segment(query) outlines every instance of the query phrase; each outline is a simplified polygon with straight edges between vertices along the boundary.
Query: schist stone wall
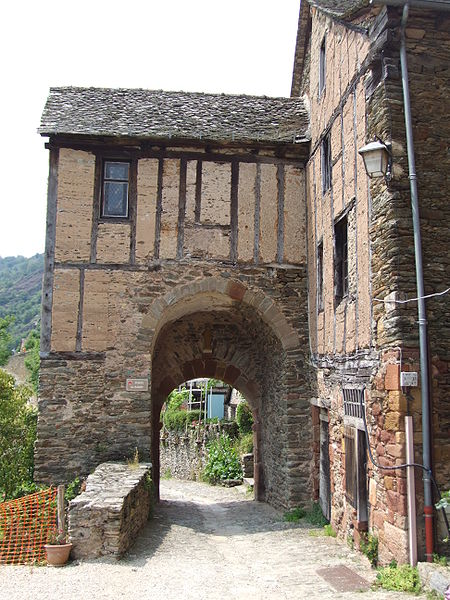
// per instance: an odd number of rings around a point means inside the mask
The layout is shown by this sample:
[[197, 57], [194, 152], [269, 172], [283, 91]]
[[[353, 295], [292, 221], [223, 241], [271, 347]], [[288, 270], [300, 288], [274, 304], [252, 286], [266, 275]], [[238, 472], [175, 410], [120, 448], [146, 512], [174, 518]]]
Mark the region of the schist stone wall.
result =
[[[364, 14], [364, 22], [354, 22], [350, 28], [312, 8], [312, 32], [305, 63], [311, 67], [302, 84], [311, 99], [312, 154], [307, 166], [309, 315], [311, 342], [317, 374], [312, 412], [315, 455], [315, 494], [324, 494], [319, 476], [329, 468], [331, 520], [342, 537], [352, 536], [357, 544], [367, 526], [379, 539], [380, 562], [387, 563], [393, 558], [407, 562], [406, 475], [404, 470], [382, 471], [368, 462], [368, 514], [361, 520], [357, 503], [350, 501], [345, 482], [348, 426], [363, 433], [363, 423], [345, 413], [343, 388], [363, 389], [371, 448], [380, 466], [394, 466], [405, 461], [404, 416], [413, 414], [417, 460], [421, 462], [421, 402], [419, 389], [412, 389], [405, 395], [400, 386], [400, 370], [419, 370], [418, 353], [417, 304], [386, 304], [375, 299], [416, 297], [414, 254], [399, 57], [399, 30], [401, 13], [396, 9], [383, 9]], [[448, 134], [448, 120], [443, 117], [444, 94], [448, 94], [448, 71], [444, 65], [449, 56], [448, 18], [436, 22], [436, 15], [422, 11], [420, 15], [413, 11], [406, 30], [421, 212], [426, 294], [441, 291], [449, 280], [444, 239], [448, 239], [448, 204], [442, 184], [449, 166], [443, 140]], [[448, 303], [435, 299], [428, 302], [431, 360], [434, 454], [435, 473], [442, 484], [449, 480]], [[375, 136], [392, 141], [393, 172], [391, 181], [374, 180], [369, 184], [357, 150]], [[348, 295], [338, 302], [335, 295], [335, 225], [344, 214], [348, 222]], [[322, 141], [330, 136], [331, 172], [329, 189], [323, 189]], [[319, 94], [320, 46], [325, 39], [326, 77], [324, 90]], [[323, 249], [323, 303], [319, 299], [318, 278], [320, 244]], [[421, 520], [421, 473], [417, 473], [418, 516]], [[328, 444], [323, 445], [324, 423], [327, 423]], [[324, 461], [325, 446], [329, 453]]]
[[151, 464], [127, 464], [105, 463], [98, 466], [96, 470], [87, 478], [85, 491], [70, 502], [68, 515], [70, 540], [73, 544], [71, 552], [73, 558], [91, 559], [109, 555], [119, 558], [133, 545], [139, 532], [150, 516], [151, 502]]
[[[99, 218], [99, 163], [112, 149], [70, 148], [51, 138], [47, 252], [43, 316], [43, 351], [40, 381], [40, 406], [36, 452], [36, 478], [41, 481], [62, 481], [88, 472], [101, 462], [131, 457], [136, 446], [142, 459], [152, 456], [155, 483], [159, 475], [159, 412], [168, 393], [185, 380], [199, 375], [218, 378], [242, 391], [257, 414], [259, 497], [281, 506], [291, 506], [309, 498], [310, 467], [309, 384], [306, 366], [307, 347], [305, 205], [304, 147], [280, 151], [242, 148], [218, 149], [212, 154], [201, 148], [172, 148], [146, 153], [114, 149], [114, 157], [131, 159], [130, 220], [114, 222]], [[148, 381], [148, 390], [126, 391], [127, 377]]]

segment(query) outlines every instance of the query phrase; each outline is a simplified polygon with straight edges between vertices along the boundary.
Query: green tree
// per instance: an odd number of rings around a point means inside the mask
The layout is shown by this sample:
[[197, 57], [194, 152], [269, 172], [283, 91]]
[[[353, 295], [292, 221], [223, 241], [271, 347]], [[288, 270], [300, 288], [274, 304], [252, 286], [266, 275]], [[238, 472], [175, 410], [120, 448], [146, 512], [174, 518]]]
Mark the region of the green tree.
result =
[[34, 464], [33, 457], [34, 444], [36, 436], [37, 411], [27, 403], [32, 393], [28, 386], [16, 385], [13, 377], [0, 369], [0, 495], [7, 499], [13, 497], [21, 488], [32, 484]]
[[236, 413], [236, 421], [238, 425], [239, 431], [241, 435], [252, 432], [253, 418], [252, 412], [247, 402], [243, 401], [237, 406]]
[[9, 331], [9, 327], [11, 326], [14, 321], [14, 318], [10, 316], [6, 316], [5, 318], [0, 318], [0, 366], [5, 365], [9, 358], [11, 354], [10, 346], [11, 342], [11, 335]]
[[29, 382], [35, 394], [38, 394], [39, 371], [40, 365], [40, 334], [38, 330], [33, 330], [29, 335], [25, 343], [25, 348], [27, 352], [24, 363], [29, 372]]

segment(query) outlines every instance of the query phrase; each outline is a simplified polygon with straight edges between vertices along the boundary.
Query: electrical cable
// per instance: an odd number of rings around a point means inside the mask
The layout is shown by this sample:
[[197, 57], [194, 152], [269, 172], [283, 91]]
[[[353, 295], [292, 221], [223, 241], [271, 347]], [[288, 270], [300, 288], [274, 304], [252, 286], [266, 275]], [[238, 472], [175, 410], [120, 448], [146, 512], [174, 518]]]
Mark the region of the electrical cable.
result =
[[[377, 463], [373, 456], [370, 445], [365, 410], [362, 394], [359, 399], [367, 446], [370, 459], [373, 465], [379, 469], [388, 470], [404, 469], [409, 467], [420, 468], [428, 474], [436, 490], [439, 500], [442, 498], [441, 492], [433, 475], [432, 470], [419, 463], [405, 463], [394, 466], [382, 466]], [[450, 533], [449, 524], [445, 509], [443, 506], [441, 509], [446, 527], [448, 537], [450, 537]]]
[[377, 298], [373, 298], [374, 301], [385, 303], [406, 304], [407, 303], [416, 301], [433, 297], [445, 295], [450, 291], [450, 287], [440, 292], [434, 293], [423, 296], [418, 297], [404, 300], [385, 299]]

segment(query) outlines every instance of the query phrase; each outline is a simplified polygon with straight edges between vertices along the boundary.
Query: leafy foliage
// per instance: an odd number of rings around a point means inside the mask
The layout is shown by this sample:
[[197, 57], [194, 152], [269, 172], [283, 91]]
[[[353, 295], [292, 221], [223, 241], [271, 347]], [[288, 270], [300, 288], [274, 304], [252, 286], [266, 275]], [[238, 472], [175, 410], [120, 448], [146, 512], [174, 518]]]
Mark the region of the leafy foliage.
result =
[[0, 258], [0, 319], [10, 315], [14, 316], [14, 322], [11, 328], [11, 339], [8, 347], [10, 351], [19, 348], [22, 340], [39, 324], [40, 314], [42, 279], [44, 264], [44, 254], [37, 254], [29, 259], [21, 256]]
[[8, 360], [11, 354], [11, 345], [12, 337], [10, 333], [10, 328], [13, 322], [14, 322], [14, 318], [10, 316], [6, 316], [5, 318], [0, 318], [0, 366], [4, 366]]
[[167, 410], [172, 411], [180, 409], [183, 403], [187, 401], [189, 397], [189, 391], [185, 389], [179, 390], [173, 390], [169, 395], [167, 399]]
[[360, 549], [363, 554], [366, 555], [372, 565], [372, 566], [376, 567], [378, 563], [378, 537], [372, 534], [368, 533], [368, 534], [361, 536], [360, 545]]
[[250, 433], [252, 430], [253, 420], [253, 416], [250, 408], [247, 402], [245, 401], [240, 403], [237, 407], [236, 412], [236, 421], [238, 425], [239, 431], [242, 434]]
[[40, 363], [40, 332], [35, 328], [29, 335], [25, 343], [25, 347], [27, 354], [24, 363], [29, 372], [29, 382], [35, 394], [38, 394], [39, 373]]
[[323, 527], [328, 524], [328, 520], [324, 516], [321, 508], [319, 503], [315, 502], [312, 506], [311, 509], [307, 511], [305, 517], [307, 521], [311, 524], [319, 527]]
[[333, 528], [331, 524], [328, 524], [324, 525], [324, 535], [328, 537], [336, 538], [337, 537], [337, 533], [336, 532]]
[[236, 445], [238, 452], [241, 456], [245, 454], [249, 454], [253, 452], [253, 433], [251, 432], [242, 435], [238, 440]]
[[208, 452], [208, 456], [203, 475], [206, 480], [213, 484], [226, 480], [233, 479], [238, 479], [242, 478], [242, 471], [239, 457], [233, 444], [233, 440], [226, 434], [222, 434], [219, 438], [209, 443], [207, 447]]
[[284, 521], [289, 522], [297, 522], [301, 519], [305, 517], [306, 513], [305, 509], [301, 507], [297, 507], [293, 509], [284, 513], [283, 518]]
[[165, 427], [169, 430], [182, 431], [186, 429], [186, 426], [193, 424], [191, 423], [200, 419], [200, 410], [185, 411], [187, 410], [167, 410], [163, 416], [163, 420]]
[[390, 591], [400, 591], [418, 593], [421, 591], [421, 584], [417, 568], [409, 565], [403, 565], [399, 566], [390, 566], [379, 569], [377, 576], [376, 585]]
[[32, 393], [29, 387], [21, 385], [16, 386], [14, 378], [0, 369], [0, 492], [6, 500], [15, 497], [25, 487], [32, 485], [34, 464], [33, 459], [33, 452], [36, 435], [37, 411], [26, 403]]
[[82, 485], [83, 485], [83, 481], [77, 476], [75, 479], [67, 484], [65, 488], [64, 498], [66, 503], [70, 502], [73, 499], [80, 494]]

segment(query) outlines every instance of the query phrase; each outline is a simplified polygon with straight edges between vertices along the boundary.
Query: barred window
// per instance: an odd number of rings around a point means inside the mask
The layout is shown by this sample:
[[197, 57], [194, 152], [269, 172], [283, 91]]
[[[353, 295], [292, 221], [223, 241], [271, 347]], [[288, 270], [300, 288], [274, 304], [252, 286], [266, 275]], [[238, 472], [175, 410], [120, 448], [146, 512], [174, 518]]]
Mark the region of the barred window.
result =
[[344, 410], [344, 415], [347, 416], [354, 417], [362, 419], [363, 418], [364, 394], [364, 388], [343, 388]]

